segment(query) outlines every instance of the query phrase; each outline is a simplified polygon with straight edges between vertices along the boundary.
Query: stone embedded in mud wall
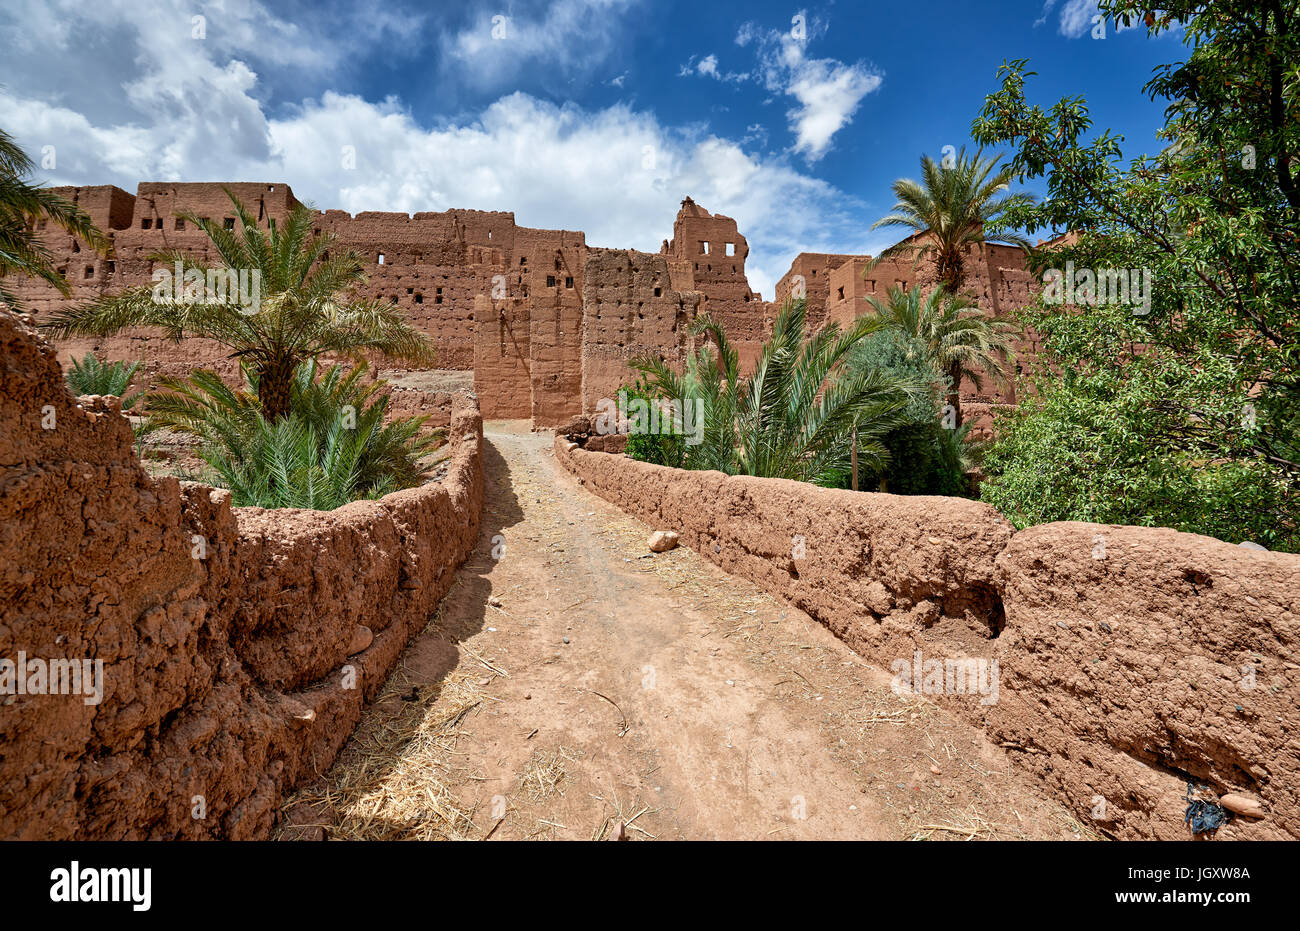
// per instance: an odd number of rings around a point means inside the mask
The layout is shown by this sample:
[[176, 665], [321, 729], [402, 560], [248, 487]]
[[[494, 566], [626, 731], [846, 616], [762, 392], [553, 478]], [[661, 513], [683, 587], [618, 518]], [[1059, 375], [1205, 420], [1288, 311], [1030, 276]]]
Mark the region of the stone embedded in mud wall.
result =
[[1184, 795], [1189, 778], [1218, 794], [1246, 794], [1262, 800], [1265, 818], [1234, 817], [1216, 833], [1219, 838], [1300, 838], [1300, 660], [1300, 556], [1251, 550], [1173, 530], [1066, 523], [1044, 525], [1017, 532], [987, 504], [961, 499], [844, 492], [791, 482], [670, 469], [578, 447], [562, 434], [555, 443], [555, 457], [590, 490], [658, 528], [677, 530], [685, 544], [713, 562], [806, 610], [870, 661], [888, 667], [917, 658], [997, 663], [992, 694], [931, 695], [957, 714], [986, 728], [1017, 763], [1031, 769], [1088, 825], [1122, 838], [1187, 838]]
[[[0, 839], [266, 837], [285, 792], [330, 764], [412, 636], [422, 627], [476, 541], [483, 491], [480, 415], [470, 396], [453, 398], [449, 420], [450, 457], [444, 480], [329, 512], [231, 509], [227, 492], [148, 476], [134, 457], [132, 431], [112, 400], [71, 397], [52, 348], [14, 315], [0, 311], [0, 660], [102, 661], [99, 694], [0, 694]], [[373, 630], [373, 641], [360, 654], [350, 655], [359, 623]]]

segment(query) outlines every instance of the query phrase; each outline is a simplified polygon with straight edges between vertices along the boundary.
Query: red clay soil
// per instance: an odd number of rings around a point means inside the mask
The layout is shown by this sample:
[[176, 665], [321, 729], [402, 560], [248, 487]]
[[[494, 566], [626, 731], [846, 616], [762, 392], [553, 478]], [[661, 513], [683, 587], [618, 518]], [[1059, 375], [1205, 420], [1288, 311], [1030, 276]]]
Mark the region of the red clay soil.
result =
[[978, 729], [923, 697], [894, 694], [887, 671], [872, 667], [805, 613], [724, 572], [684, 547], [654, 555], [646, 547], [651, 528], [582, 489], [554, 460], [551, 437], [516, 423], [490, 425], [485, 441], [486, 501], [480, 540], [428, 628], [416, 639], [331, 770], [288, 802], [280, 838], [603, 838], [622, 833], [631, 838], [865, 839], [1076, 838], [1088, 832]]

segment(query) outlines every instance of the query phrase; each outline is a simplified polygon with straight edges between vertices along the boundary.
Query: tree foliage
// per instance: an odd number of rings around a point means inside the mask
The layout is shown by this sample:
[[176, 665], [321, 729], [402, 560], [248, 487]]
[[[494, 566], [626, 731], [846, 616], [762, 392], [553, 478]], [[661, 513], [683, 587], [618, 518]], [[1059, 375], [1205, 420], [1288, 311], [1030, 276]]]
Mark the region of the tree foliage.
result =
[[31, 160], [6, 132], [0, 129], [0, 306], [21, 312], [24, 308], [16, 295], [5, 283], [4, 278], [18, 274], [40, 279], [53, 286], [65, 297], [71, 294], [70, 284], [55, 268], [54, 259], [36, 227], [43, 221], [79, 239], [93, 251], [100, 254], [109, 254], [109, 241], [81, 208], [48, 189], [24, 179], [36, 169]]
[[711, 469], [731, 474], [785, 478], [837, 487], [849, 472], [851, 443], [856, 429], [860, 463], [867, 467], [878, 466], [888, 454], [878, 438], [899, 422], [899, 414], [915, 386], [899, 384], [878, 371], [855, 370], [845, 364], [849, 353], [866, 336], [883, 328], [882, 320], [862, 316], [846, 331], [831, 323], [805, 340], [805, 300], [788, 301], [778, 313], [772, 336], [764, 343], [753, 374], [741, 375], [737, 351], [730, 345], [723, 327], [707, 315], [696, 320], [692, 332], [709, 340], [688, 357], [684, 373], [678, 373], [660, 359], [642, 357], [632, 362], [660, 398], [702, 400], [705, 425], [701, 444], [685, 446], [684, 468]]
[[963, 496], [969, 493], [964, 472], [974, 464], [966, 440], [969, 426], [951, 428], [945, 425], [940, 411], [950, 381], [935, 364], [926, 346], [915, 336], [899, 328], [888, 327], [866, 337], [854, 349], [848, 364], [855, 369], [874, 370], [899, 383], [918, 386], [900, 413], [901, 422], [879, 438], [889, 454], [876, 468], [860, 470], [860, 489], [875, 489], [897, 494], [921, 494]]
[[1148, 314], [1121, 303], [1060, 307], [1039, 303], [1025, 314], [1042, 338], [1043, 358], [1030, 395], [1005, 424], [988, 463], [993, 474], [984, 495], [1020, 524], [1069, 518], [1157, 525], [1297, 549], [1297, 493], [1300, 489], [1300, 340], [1300, 4], [1295, 0], [1166, 0], [1160, 3], [1101, 0], [1102, 15], [1155, 33], [1180, 28], [1188, 50], [1186, 60], [1159, 68], [1144, 91], [1167, 102], [1163, 152], [1124, 160], [1119, 136], [1095, 130], [1084, 99], [1067, 96], [1048, 110], [1027, 101], [1028, 62], [1008, 61], [971, 132], [981, 144], [1010, 144], [1015, 150], [1010, 166], [1021, 180], [1043, 178], [1049, 193], [1040, 203], [1014, 205], [998, 222], [1012, 229], [1078, 231], [1077, 241], [1034, 253], [1032, 268], [1148, 269], [1155, 281]]
[[421, 483], [428, 469], [423, 460], [437, 447], [442, 435], [422, 431], [426, 417], [385, 418], [388, 398], [381, 383], [364, 383], [365, 363], [346, 371], [337, 364], [319, 373], [315, 361], [301, 366], [290, 383], [292, 413], [276, 419], [265, 417], [259, 397], [256, 373], [245, 366], [246, 389], [232, 390], [215, 372], [199, 369], [187, 378], [160, 378], [158, 390], [149, 394], [146, 434], [165, 429], [198, 437], [202, 442], [201, 457], [211, 469], [210, 481], [229, 489], [235, 506], [294, 507], [329, 510], [358, 499], [372, 498]]
[[126, 395], [127, 388], [142, 365], [138, 362], [129, 364], [119, 361], [103, 362], [92, 353], [87, 353], [81, 360], [73, 359], [71, 367], [66, 373], [66, 378], [73, 393], [79, 395], [108, 395], [122, 397], [122, 409], [130, 409], [139, 398], [139, 394]]
[[981, 390], [985, 377], [1005, 383], [1008, 363], [1014, 358], [1010, 335], [1018, 328], [1010, 321], [995, 319], [981, 309], [974, 299], [964, 294], [954, 294], [940, 285], [923, 296], [921, 285], [905, 290], [900, 285], [890, 289], [884, 302], [872, 296], [868, 300], [875, 313], [888, 327], [904, 334], [925, 352], [928, 360], [947, 380], [946, 403], [953, 408], [955, 426], [962, 423], [959, 388], [962, 379], [969, 379]]
[[940, 164], [926, 154], [921, 157], [921, 180], [898, 179], [892, 187], [897, 200], [892, 213], [876, 222], [872, 228], [901, 227], [911, 230], [914, 235], [883, 251], [877, 261], [899, 255], [934, 260], [939, 280], [952, 294], [959, 293], [966, 282], [965, 253], [969, 247], [987, 240], [1026, 245], [1026, 241], [1012, 229], [1004, 229], [996, 236], [987, 231], [1007, 211], [1028, 205], [1034, 199], [1027, 192], [1008, 193], [1012, 167], [998, 164], [1002, 156], [984, 157], [982, 150], [969, 157], [964, 148]]

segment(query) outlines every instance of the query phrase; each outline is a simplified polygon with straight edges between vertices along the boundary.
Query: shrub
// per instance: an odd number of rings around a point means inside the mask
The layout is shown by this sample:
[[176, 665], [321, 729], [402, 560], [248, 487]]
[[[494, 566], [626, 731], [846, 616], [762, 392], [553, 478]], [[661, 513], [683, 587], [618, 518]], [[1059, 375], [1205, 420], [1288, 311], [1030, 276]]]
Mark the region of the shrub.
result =
[[1081, 96], [1031, 104], [1027, 89], [1033, 73], [1025, 60], [1006, 62], [971, 131], [979, 144], [1011, 147], [1011, 168], [1019, 180], [1046, 188], [1041, 202], [1016, 205], [990, 226], [1034, 233], [1070, 230], [1077, 235], [1030, 253], [1028, 267], [1048, 285], [1023, 316], [1039, 335], [1039, 365], [1033, 393], [1002, 424], [982, 494], [1018, 524], [1064, 519], [1163, 526], [1293, 550], [1300, 543], [1300, 281], [1296, 273], [1300, 212], [1295, 156], [1300, 147], [1295, 63], [1300, 59], [1295, 3], [1244, 3], [1227, 0], [1174, 4], [1143, 0], [1099, 0], [1100, 17], [1146, 28], [1151, 36], [1172, 32], [1187, 46], [1177, 61], [1156, 68], [1141, 93], [1164, 104], [1163, 151], [1126, 158], [1120, 137], [1098, 124]]
[[855, 347], [850, 364], [861, 371], [878, 371], [899, 382], [919, 385], [901, 413], [903, 422], [879, 438], [888, 454], [876, 467], [860, 470], [859, 489], [881, 489], [896, 494], [921, 494], [967, 496], [968, 488], [964, 473], [971, 464], [971, 452], [966, 443], [969, 425], [952, 430], [943, 425], [939, 409], [948, 387], [948, 378], [939, 372], [926, 346], [918, 338], [894, 327], [872, 334]]
[[159, 379], [163, 390], [149, 395], [150, 416], [145, 430], [171, 429], [202, 439], [201, 457], [212, 471], [211, 481], [230, 490], [235, 506], [294, 507], [329, 510], [354, 500], [379, 497], [391, 491], [421, 484], [427, 470], [422, 462], [439, 444], [442, 434], [421, 432], [427, 417], [402, 417], [383, 423], [388, 400], [381, 383], [363, 384], [364, 362], [346, 372], [337, 364], [319, 374], [314, 360], [298, 368], [291, 383], [291, 415], [268, 419], [260, 407], [256, 374], [245, 368], [246, 390], [234, 391], [213, 372], [201, 369], [186, 379]]
[[140, 397], [139, 393], [128, 396], [124, 394], [140, 367], [140, 363], [102, 362], [91, 353], [87, 353], [81, 361], [73, 359], [72, 366], [66, 373], [66, 380], [75, 395], [121, 396], [123, 409], [130, 409]]
[[685, 446], [684, 468], [711, 469], [730, 474], [785, 478], [836, 488], [849, 472], [850, 450], [855, 431], [860, 462], [870, 465], [886, 454], [878, 438], [901, 422], [899, 415], [915, 386], [892, 380], [885, 373], [851, 368], [846, 361], [855, 344], [885, 325], [875, 318], [863, 317], [843, 332], [832, 322], [805, 339], [806, 301], [790, 300], [779, 311], [771, 337], [764, 343], [753, 373], [742, 377], [737, 353], [720, 324], [706, 314], [695, 321], [692, 331], [708, 338], [708, 343], [691, 354], [681, 375], [658, 358], [642, 357], [631, 362], [632, 367], [644, 373], [655, 396], [667, 400], [685, 400], [703, 405], [702, 443]]
[[[624, 452], [630, 457], [639, 461], [679, 468], [683, 466], [687, 451], [686, 438], [679, 434], [637, 432], [629, 434]], [[661, 404], [659, 397], [642, 376], [635, 381], [622, 387], [619, 393], [625, 395], [629, 404], [637, 400], [643, 400], [650, 404]]]

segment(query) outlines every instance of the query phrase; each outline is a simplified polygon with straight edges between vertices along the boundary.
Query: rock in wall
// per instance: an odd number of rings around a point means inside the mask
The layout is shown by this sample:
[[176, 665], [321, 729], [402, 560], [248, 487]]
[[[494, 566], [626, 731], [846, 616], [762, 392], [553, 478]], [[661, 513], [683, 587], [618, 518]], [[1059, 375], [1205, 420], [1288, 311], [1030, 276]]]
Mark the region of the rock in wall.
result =
[[[481, 420], [472, 396], [455, 397], [450, 414], [448, 467], [444, 480], [331, 512], [231, 509], [226, 491], [147, 476], [134, 456], [132, 432], [113, 399], [75, 398], [68, 392], [53, 349], [14, 315], [0, 311], [0, 663], [73, 660], [102, 661], [101, 699], [20, 689], [0, 665], [0, 839], [259, 838], [268, 835], [285, 792], [329, 766], [412, 636], [421, 630], [476, 541], [482, 503]], [[359, 625], [371, 629], [373, 640], [354, 654]]]
[[660, 529], [672, 530], [701, 555], [809, 612], [870, 661], [895, 669], [919, 656], [943, 660], [996, 662], [991, 693], [926, 694], [989, 732], [1087, 822], [1113, 837], [1188, 838], [1183, 818], [1187, 782], [1257, 796], [1269, 810], [1264, 820], [1235, 818], [1217, 832], [1220, 838], [1300, 838], [1300, 709], [1300, 556], [1243, 549], [1211, 538], [1159, 529], [1058, 523], [1017, 531], [990, 506], [965, 499], [846, 492], [792, 482], [671, 469], [580, 447], [561, 434], [555, 442], [555, 457], [590, 490]]

